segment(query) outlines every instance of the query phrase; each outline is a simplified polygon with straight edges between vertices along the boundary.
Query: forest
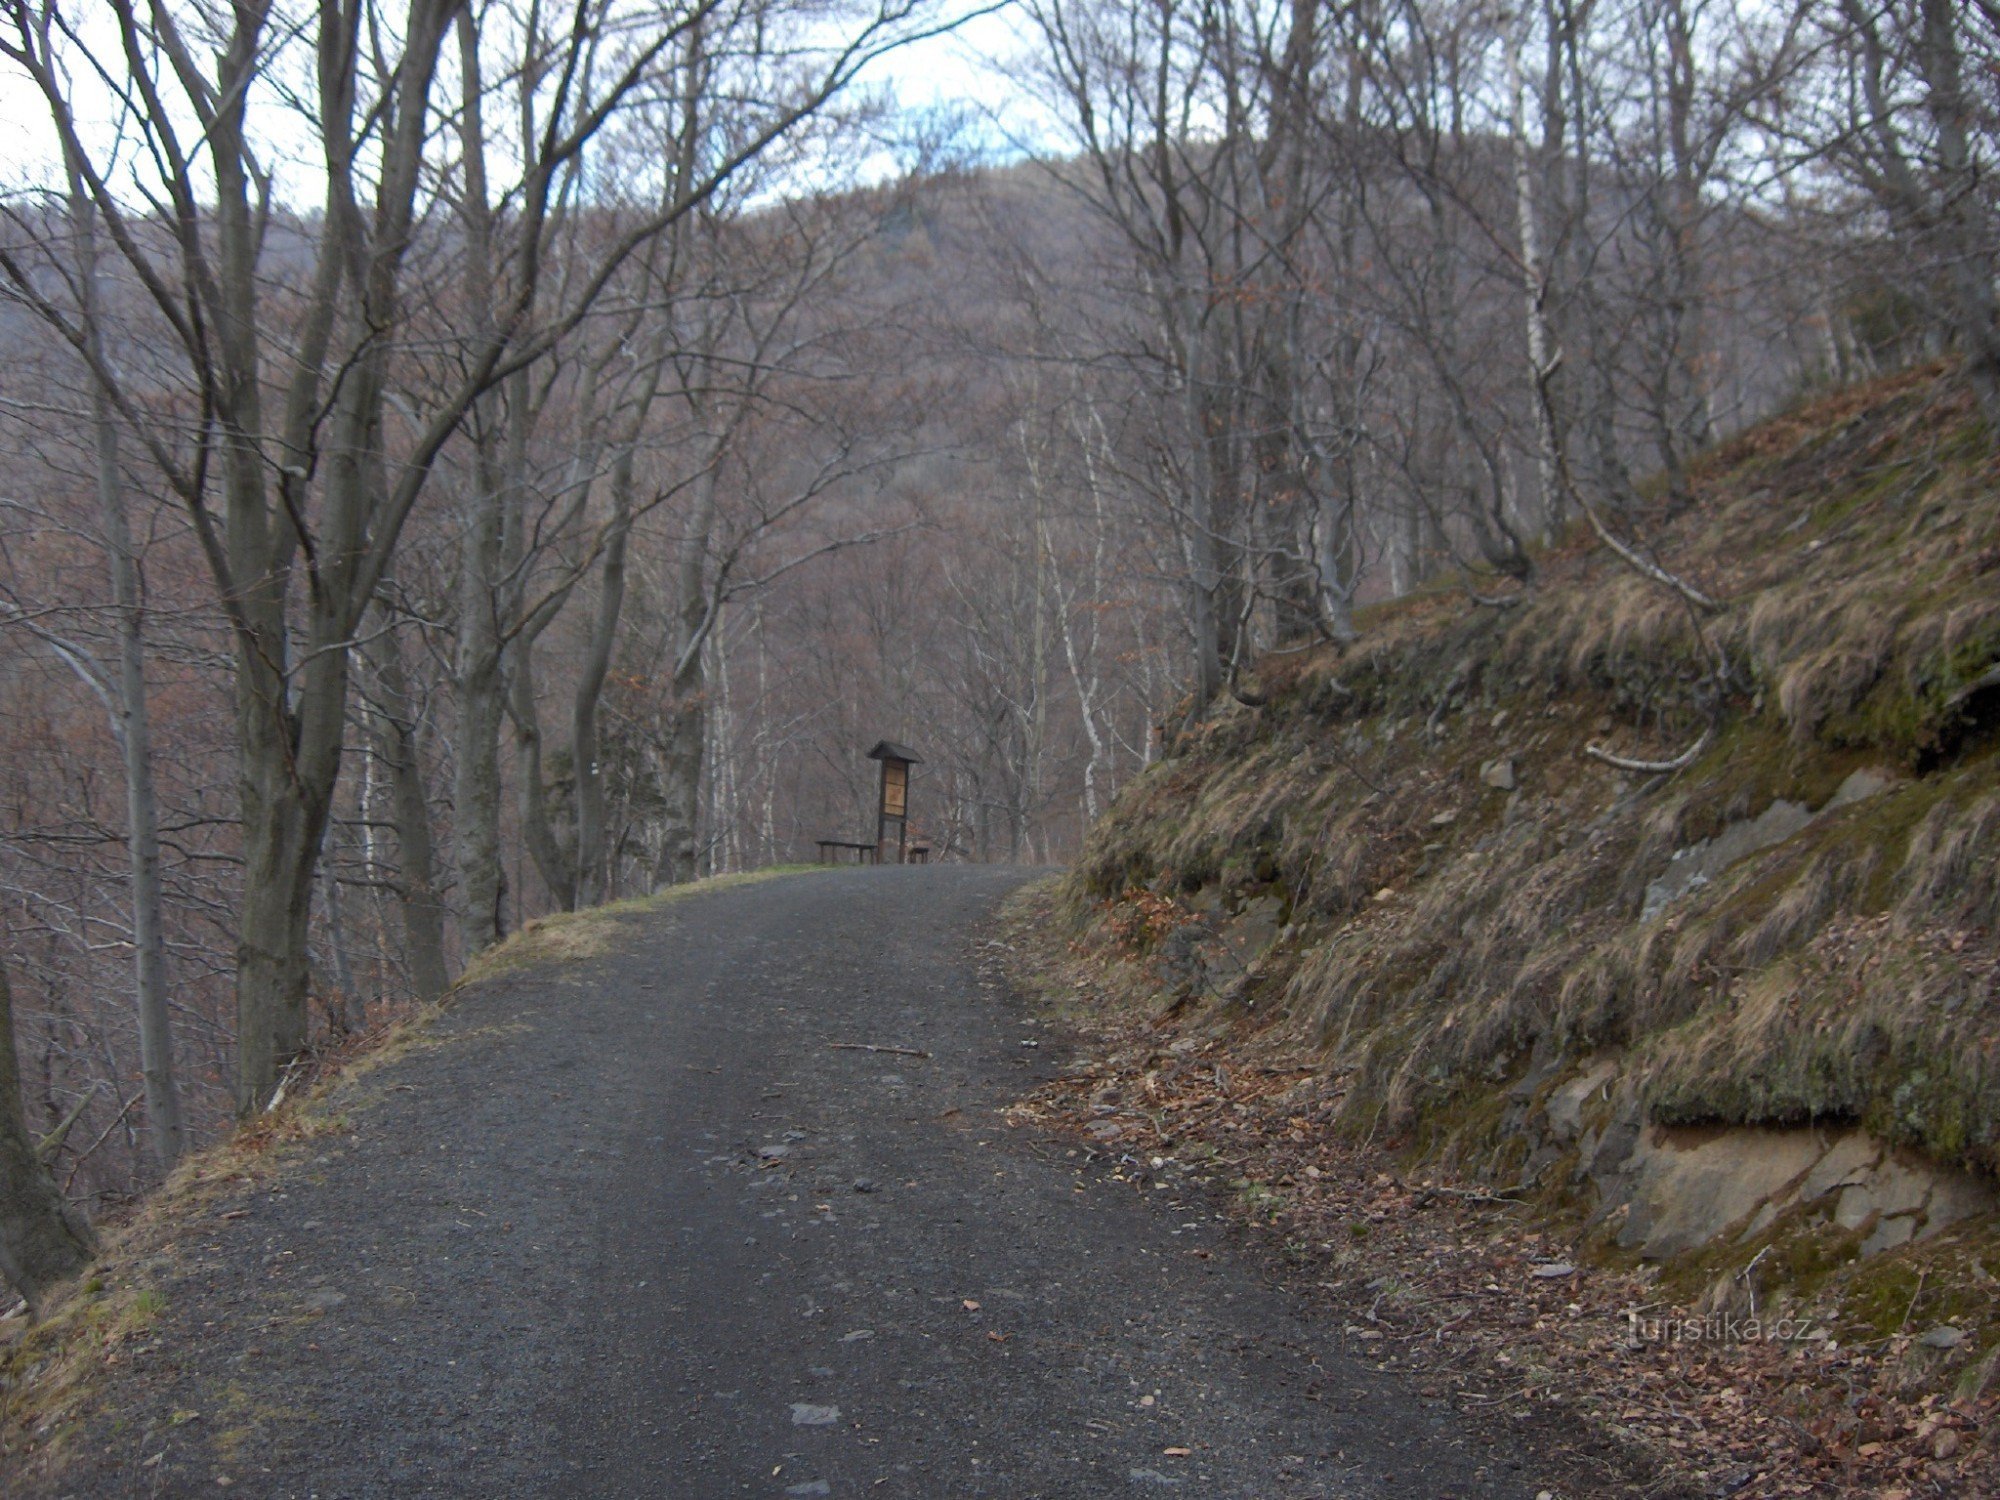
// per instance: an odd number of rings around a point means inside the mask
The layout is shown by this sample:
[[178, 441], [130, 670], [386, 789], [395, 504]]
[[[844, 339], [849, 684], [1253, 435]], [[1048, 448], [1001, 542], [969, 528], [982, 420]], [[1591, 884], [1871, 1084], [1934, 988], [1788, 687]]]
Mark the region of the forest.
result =
[[[54, 1194], [71, 1238], [395, 1017], [444, 994], [469, 960], [536, 918], [781, 861], [872, 827], [874, 740], [915, 746], [912, 825], [941, 859], [1063, 863], [1116, 791], [1226, 702], [1257, 703], [1272, 663], [1364, 639], [1371, 604], [1426, 589], [1496, 612], [1532, 599], [1547, 548], [1584, 537], [1699, 616], [1714, 603], [1656, 560], [1647, 536], [1687, 503], [1687, 466], [1708, 444], [1828, 387], [1935, 360], [1970, 390], [1990, 434], [2000, 417], [1995, 166], [2000, 144], [2000, 7], [1991, 0], [1355, 0], [1023, 0], [1003, 12], [1010, 48], [981, 64], [1014, 105], [902, 109], [895, 66], [972, 15], [924, 0], [237, 0], [4, 0], [0, 63], [19, 136], [0, 193], [0, 777], [0, 1131], [9, 1213]], [[1661, 739], [1617, 763], [1669, 768], [1699, 747]], [[1726, 667], [1692, 662], [1694, 698], [1727, 694]]]

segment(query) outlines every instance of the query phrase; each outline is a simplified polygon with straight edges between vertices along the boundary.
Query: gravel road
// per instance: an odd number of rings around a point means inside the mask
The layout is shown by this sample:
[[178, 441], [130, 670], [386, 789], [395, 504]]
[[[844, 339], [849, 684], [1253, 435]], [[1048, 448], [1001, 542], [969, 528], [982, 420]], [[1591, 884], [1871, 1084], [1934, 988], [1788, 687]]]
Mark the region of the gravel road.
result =
[[378, 1069], [352, 1089], [343, 1130], [311, 1144], [274, 1181], [216, 1201], [189, 1225], [162, 1283], [164, 1309], [148, 1344], [122, 1367], [56, 1495], [731, 1497], [735, 1496], [1052, 1497], [1531, 1496], [1546, 1482], [1526, 1455], [1484, 1447], [1450, 1411], [1341, 1352], [1338, 1331], [1262, 1281], [1208, 1203], [1094, 1180], [1056, 1145], [1005, 1128], [999, 1110], [1067, 1057], [1061, 1036], [1007, 993], [985, 951], [986, 921], [1019, 872], [944, 866], [805, 874], [695, 895], [621, 924], [613, 953], [513, 972], [463, 992], [429, 1046]]

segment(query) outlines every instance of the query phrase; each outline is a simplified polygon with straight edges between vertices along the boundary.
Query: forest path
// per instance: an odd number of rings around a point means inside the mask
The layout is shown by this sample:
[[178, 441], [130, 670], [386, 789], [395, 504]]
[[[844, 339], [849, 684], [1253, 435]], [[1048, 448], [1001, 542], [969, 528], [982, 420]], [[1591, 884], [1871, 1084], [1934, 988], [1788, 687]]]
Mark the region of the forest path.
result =
[[[621, 922], [607, 953], [507, 973], [463, 992], [428, 1045], [354, 1084], [341, 1131], [312, 1142], [274, 1180], [208, 1206], [174, 1259], [155, 1336], [124, 1365], [58, 1493], [316, 1496], [992, 1496], [1534, 1496], [1539, 1465], [1483, 1447], [1444, 1406], [1341, 1352], [1339, 1331], [1263, 1281], [1230, 1244], [1215, 1206], [1080, 1175], [1061, 1147], [1005, 1128], [1000, 1109], [1058, 1066], [1062, 1045], [981, 961], [984, 924], [1019, 871], [917, 866], [793, 876], [694, 895]], [[917, 1048], [925, 1058], [834, 1047], [836, 1043]]]

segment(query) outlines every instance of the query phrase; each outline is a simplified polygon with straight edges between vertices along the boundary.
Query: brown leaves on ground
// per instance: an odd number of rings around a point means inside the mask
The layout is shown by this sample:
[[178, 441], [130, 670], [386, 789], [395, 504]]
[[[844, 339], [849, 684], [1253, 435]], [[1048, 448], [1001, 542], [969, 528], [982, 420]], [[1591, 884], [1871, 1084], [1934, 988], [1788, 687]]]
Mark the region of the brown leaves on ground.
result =
[[1650, 1492], [1764, 1497], [1819, 1495], [2000, 1495], [2000, 1456], [1995, 1449], [1995, 1394], [1959, 1400], [1915, 1392], [1911, 1371], [1923, 1361], [1922, 1323], [1885, 1340], [1853, 1345], [1802, 1317], [1768, 1328], [1744, 1316], [1703, 1318], [1668, 1299], [1651, 1268], [1588, 1265], [1577, 1243], [1542, 1228], [1530, 1205], [1474, 1184], [1405, 1176], [1383, 1146], [1340, 1142], [1329, 1129], [1340, 1095], [1315, 1069], [1228, 1039], [1175, 1037], [1164, 1021], [1092, 1023], [1086, 1033], [1093, 1056], [1014, 1106], [1009, 1122], [1068, 1139], [1079, 1159], [1139, 1191], [1226, 1194], [1232, 1213], [1296, 1289], [1323, 1301], [1349, 1352], [1435, 1396], [1505, 1421], [1578, 1421], [1661, 1480]]

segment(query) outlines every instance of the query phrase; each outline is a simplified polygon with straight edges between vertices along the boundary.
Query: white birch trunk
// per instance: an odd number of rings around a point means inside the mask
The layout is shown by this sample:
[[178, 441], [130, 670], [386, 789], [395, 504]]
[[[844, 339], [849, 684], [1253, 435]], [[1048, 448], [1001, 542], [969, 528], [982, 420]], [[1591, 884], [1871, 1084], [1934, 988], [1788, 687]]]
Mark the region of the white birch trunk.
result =
[[1529, 374], [1537, 389], [1533, 405], [1535, 417], [1537, 494], [1542, 518], [1548, 523], [1561, 515], [1557, 443], [1550, 402], [1542, 397], [1540, 388], [1554, 376], [1555, 344], [1546, 309], [1549, 283], [1543, 244], [1535, 153], [1528, 136], [1523, 56], [1533, 25], [1534, 7], [1524, 4], [1506, 34], [1506, 63], [1508, 79], [1517, 227], [1520, 243], [1520, 272], [1523, 289]]

